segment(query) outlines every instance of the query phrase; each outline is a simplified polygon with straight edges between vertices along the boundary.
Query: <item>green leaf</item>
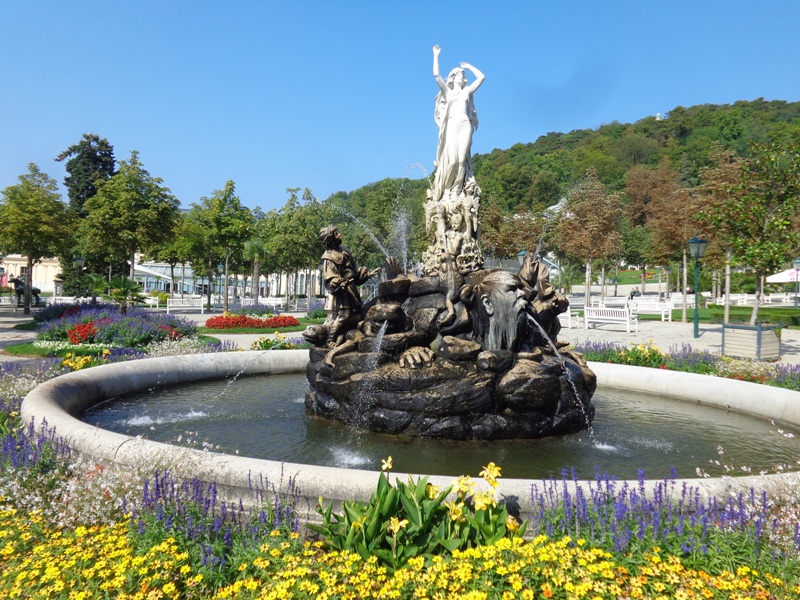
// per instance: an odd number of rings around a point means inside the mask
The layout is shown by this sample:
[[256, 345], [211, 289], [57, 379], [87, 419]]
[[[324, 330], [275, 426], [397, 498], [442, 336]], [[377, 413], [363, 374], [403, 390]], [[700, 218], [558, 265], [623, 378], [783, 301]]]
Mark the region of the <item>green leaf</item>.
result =
[[454, 539], [441, 539], [437, 541], [439, 545], [445, 548], [450, 552], [452, 552], [459, 548], [463, 545], [465, 540], [459, 539]]
[[390, 487], [388, 490], [381, 506], [381, 516], [386, 517], [393, 516], [396, 512], [396, 504], [398, 492], [395, 488]]
[[400, 498], [401, 502], [409, 520], [414, 526], [419, 527], [422, 525], [418, 506], [414, 503], [412, 499], [405, 495], [401, 495]]

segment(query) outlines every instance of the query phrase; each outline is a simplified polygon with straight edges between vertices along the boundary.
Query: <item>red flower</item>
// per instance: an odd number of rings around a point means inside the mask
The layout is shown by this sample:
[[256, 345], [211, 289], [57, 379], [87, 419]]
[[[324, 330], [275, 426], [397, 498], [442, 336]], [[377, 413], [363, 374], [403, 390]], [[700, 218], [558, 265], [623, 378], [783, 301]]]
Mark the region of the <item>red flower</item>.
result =
[[94, 322], [83, 324], [77, 324], [67, 331], [67, 335], [71, 344], [79, 344], [91, 342], [94, 338], [98, 331]]
[[253, 328], [263, 329], [264, 328], [273, 329], [300, 325], [299, 321], [295, 318], [291, 316], [278, 316], [266, 319], [262, 319], [240, 315], [230, 315], [226, 316], [215, 316], [208, 319], [205, 324], [205, 328], [214, 329]]

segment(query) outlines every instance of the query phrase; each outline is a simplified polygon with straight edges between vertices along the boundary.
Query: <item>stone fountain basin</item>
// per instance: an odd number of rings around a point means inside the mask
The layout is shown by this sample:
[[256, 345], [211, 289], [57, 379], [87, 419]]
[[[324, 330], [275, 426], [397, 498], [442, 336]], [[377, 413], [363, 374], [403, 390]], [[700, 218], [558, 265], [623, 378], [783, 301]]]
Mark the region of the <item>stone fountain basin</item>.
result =
[[[131, 392], [208, 379], [218, 379], [238, 376], [304, 372], [308, 362], [308, 350], [275, 350], [204, 354], [148, 359], [105, 365], [60, 376], [38, 386], [27, 395], [22, 404], [21, 417], [24, 423], [33, 422], [37, 433], [51, 427], [74, 450], [99, 462], [124, 466], [147, 464], [172, 464], [187, 467], [197, 477], [206, 482], [216, 482], [221, 493], [230, 499], [256, 500], [249, 483], [264, 478], [284, 492], [289, 477], [296, 481], [302, 491], [298, 517], [305, 522], [317, 521], [315, 509], [320, 497], [337, 504], [346, 499], [367, 500], [376, 488], [378, 472], [281, 462], [208, 452], [170, 445], [103, 430], [83, 422], [79, 418], [86, 410], [108, 399]], [[800, 392], [696, 374], [591, 362], [589, 366], [597, 376], [598, 386], [701, 404], [800, 427]], [[773, 485], [800, 485], [800, 472], [769, 475], [679, 480], [673, 488], [679, 495], [682, 481], [698, 489], [706, 497], [726, 498], [730, 493]], [[530, 511], [530, 487], [534, 480], [501, 479], [499, 490], [501, 496], [517, 503], [523, 516]], [[430, 482], [443, 487], [452, 484], [453, 477], [431, 475]], [[647, 481], [647, 490], [652, 491], [661, 480]], [[405, 473], [392, 473], [403, 480]]]

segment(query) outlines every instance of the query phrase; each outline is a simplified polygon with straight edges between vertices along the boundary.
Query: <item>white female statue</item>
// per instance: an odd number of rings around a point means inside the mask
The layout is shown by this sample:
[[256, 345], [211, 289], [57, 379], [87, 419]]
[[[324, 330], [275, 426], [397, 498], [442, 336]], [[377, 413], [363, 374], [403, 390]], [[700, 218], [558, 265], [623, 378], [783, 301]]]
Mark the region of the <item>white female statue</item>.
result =
[[[440, 47], [436, 44], [433, 48], [433, 75], [440, 89], [435, 102], [435, 121], [440, 130], [435, 165], [436, 170], [433, 188], [433, 200], [455, 200], [474, 177], [472, 170], [471, 150], [472, 136], [478, 125], [478, 120], [473, 101], [473, 94], [482, 84], [485, 78], [482, 72], [468, 63], [464, 62], [450, 72], [446, 81], [440, 76], [439, 61]], [[467, 85], [465, 69], [470, 71], [476, 78], [471, 84]]]
[[[435, 120], [439, 129], [434, 181], [428, 192], [425, 207], [427, 234], [433, 234], [432, 243], [423, 255], [423, 271], [429, 275], [457, 271], [463, 273], [474, 271], [482, 266], [483, 260], [477, 241], [479, 228], [478, 219], [481, 191], [475, 180], [472, 164], [471, 153], [472, 136], [478, 125], [477, 114], [474, 107], [473, 94], [481, 85], [486, 77], [479, 70], [465, 62], [450, 72], [446, 81], [440, 76], [439, 65], [440, 48], [437, 44], [433, 49], [433, 74], [440, 89], [435, 102]], [[476, 77], [472, 84], [467, 85], [465, 68]]]

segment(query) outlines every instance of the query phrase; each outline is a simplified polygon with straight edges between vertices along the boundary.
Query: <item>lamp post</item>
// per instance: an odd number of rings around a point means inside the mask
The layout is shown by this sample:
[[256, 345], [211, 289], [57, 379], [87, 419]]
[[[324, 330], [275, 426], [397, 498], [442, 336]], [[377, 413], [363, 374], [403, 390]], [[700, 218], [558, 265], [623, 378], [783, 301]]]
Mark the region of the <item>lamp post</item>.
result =
[[517, 255], [518, 262], [520, 266], [522, 266], [526, 255], [527, 255], [527, 251], [526, 249], [522, 249]]
[[800, 280], [798, 280], [798, 276], [800, 273], [800, 258], [796, 258], [792, 263], [795, 271], [796, 289], [794, 300], [794, 308], [797, 309], [798, 307], [798, 294], [800, 294]]
[[688, 243], [690, 255], [695, 260], [694, 287], [695, 297], [694, 320], [694, 338], [699, 338], [699, 264], [705, 252], [708, 242], [705, 238], [699, 238], [696, 234]]

